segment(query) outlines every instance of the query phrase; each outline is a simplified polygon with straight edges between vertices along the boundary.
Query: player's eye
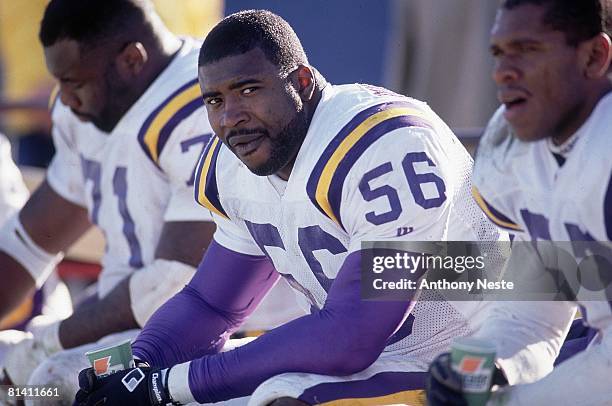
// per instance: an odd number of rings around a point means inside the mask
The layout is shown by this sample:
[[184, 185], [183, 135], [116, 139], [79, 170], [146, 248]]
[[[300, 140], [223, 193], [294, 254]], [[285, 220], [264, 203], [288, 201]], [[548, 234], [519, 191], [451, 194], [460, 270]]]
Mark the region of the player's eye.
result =
[[205, 104], [213, 106], [218, 105], [220, 102], [221, 104], [221, 99], [217, 97], [212, 97], [214, 98], [208, 98], [204, 100]]
[[533, 44], [523, 44], [519, 47], [519, 51], [522, 52], [533, 52], [538, 50], [538, 47]]
[[82, 88], [85, 84], [86, 83], [82, 81], [70, 80], [66, 80], [64, 81], [60, 81], [60, 85], [62, 84], [68, 89], [72, 91], [74, 91]]
[[490, 53], [493, 57], [497, 57], [502, 55], [502, 52], [500, 48], [496, 47], [491, 47], [490, 49]]
[[257, 87], [249, 87], [242, 89], [242, 94], [249, 95], [247, 94], [251, 94], [257, 90]]

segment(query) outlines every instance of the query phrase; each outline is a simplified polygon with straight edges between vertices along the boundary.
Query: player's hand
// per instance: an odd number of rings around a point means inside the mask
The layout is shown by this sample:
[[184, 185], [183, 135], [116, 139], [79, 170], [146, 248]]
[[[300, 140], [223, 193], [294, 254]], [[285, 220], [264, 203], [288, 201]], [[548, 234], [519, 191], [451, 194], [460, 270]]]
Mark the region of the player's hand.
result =
[[39, 365], [50, 356], [63, 349], [59, 340], [59, 326], [61, 321], [51, 317], [41, 315], [32, 319], [26, 328], [26, 332], [12, 330], [8, 330], [0, 332], [0, 346], [5, 347], [6, 351], [3, 362], [6, 373], [15, 385], [26, 385], [30, 376]]
[[84, 369], [79, 374], [79, 385], [80, 389], [75, 396], [74, 406], [100, 406], [104, 405], [119, 406], [142, 406], [178, 404], [172, 401], [167, 386], [169, 369], [151, 368], [147, 366], [140, 366], [136, 368], [132, 368], [101, 378], [95, 375], [93, 368]]
[[437, 357], [430, 365], [427, 378], [426, 385], [427, 402], [429, 406], [455, 405], [460, 406], [467, 406], [467, 403], [462, 394], [460, 377], [456, 372], [452, 370], [451, 366], [449, 353], [443, 353]]
[[[426, 390], [428, 405], [433, 406], [453, 405], [464, 406], [468, 406], [462, 392], [460, 376], [451, 367], [450, 353], [443, 353], [436, 358], [430, 365], [426, 385]], [[498, 367], [495, 367], [492, 379], [492, 385], [508, 385], [503, 372]]]

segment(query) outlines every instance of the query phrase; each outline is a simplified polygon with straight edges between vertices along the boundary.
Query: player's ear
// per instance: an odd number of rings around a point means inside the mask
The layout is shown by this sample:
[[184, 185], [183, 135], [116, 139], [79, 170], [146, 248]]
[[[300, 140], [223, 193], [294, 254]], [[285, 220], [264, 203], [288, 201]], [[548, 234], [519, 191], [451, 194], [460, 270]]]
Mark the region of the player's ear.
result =
[[595, 79], [600, 78], [606, 75], [610, 67], [612, 56], [612, 47], [610, 37], [604, 33], [600, 33], [591, 39], [585, 41], [579, 45], [581, 54], [581, 61], [585, 77], [589, 79]]
[[116, 65], [120, 75], [124, 76], [126, 78], [137, 76], [143, 69], [148, 59], [148, 54], [142, 43], [138, 42], [129, 42], [116, 57]]
[[300, 65], [292, 74], [293, 76], [292, 80], [301, 99], [305, 102], [309, 101], [312, 99], [316, 86], [314, 71], [308, 66], [304, 65]]

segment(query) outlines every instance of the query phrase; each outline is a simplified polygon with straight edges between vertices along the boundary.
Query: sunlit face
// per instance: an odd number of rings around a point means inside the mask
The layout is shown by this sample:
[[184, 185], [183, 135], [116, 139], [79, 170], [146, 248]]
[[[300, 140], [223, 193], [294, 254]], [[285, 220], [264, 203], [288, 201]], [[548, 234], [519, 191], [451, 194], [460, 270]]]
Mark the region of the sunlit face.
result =
[[114, 66], [113, 58], [109, 56], [108, 51], [104, 49], [93, 50], [84, 54], [80, 50], [78, 42], [67, 39], [63, 39], [44, 49], [45, 57], [48, 70], [59, 82], [61, 99], [81, 121], [91, 122], [102, 131], [110, 133], [127, 109], [121, 101], [129, 85], [121, 81]]
[[259, 47], [245, 53], [226, 57], [212, 63], [204, 65], [199, 69], [199, 80], [210, 123], [216, 134], [253, 173], [262, 176], [278, 173], [292, 164], [308, 129], [308, 121], [302, 101], [287, 77], [279, 72], [279, 68], [269, 61]]
[[499, 9], [491, 34], [491, 51], [495, 61], [493, 77], [498, 89], [498, 99], [505, 107], [505, 117], [518, 137], [525, 141], [532, 141], [548, 137], [564, 139], [570, 136], [579, 126], [579, 112], [584, 102], [586, 80], [579, 66], [578, 49], [567, 44], [565, 34], [542, 23], [546, 8], [533, 5], [522, 5], [510, 10]]

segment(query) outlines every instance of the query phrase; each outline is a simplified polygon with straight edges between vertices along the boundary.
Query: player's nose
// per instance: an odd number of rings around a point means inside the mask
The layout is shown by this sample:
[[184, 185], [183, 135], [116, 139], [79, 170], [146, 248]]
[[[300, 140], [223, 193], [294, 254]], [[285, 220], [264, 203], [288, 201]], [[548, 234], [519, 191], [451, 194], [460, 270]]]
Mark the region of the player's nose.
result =
[[492, 74], [492, 77], [495, 83], [499, 85], [508, 83], [517, 80], [520, 76], [520, 71], [518, 67], [508, 58], [501, 57], [496, 59]]
[[80, 106], [81, 106], [81, 102], [79, 98], [69, 90], [68, 91], [65, 87], [61, 86], [60, 89], [60, 99], [63, 104], [69, 107], [73, 110], [79, 110]]
[[224, 108], [220, 120], [220, 125], [224, 128], [235, 128], [244, 123], [248, 122], [249, 116], [247, 111], [244, 105], [236, 98], [227, 98], [224, 103]]

